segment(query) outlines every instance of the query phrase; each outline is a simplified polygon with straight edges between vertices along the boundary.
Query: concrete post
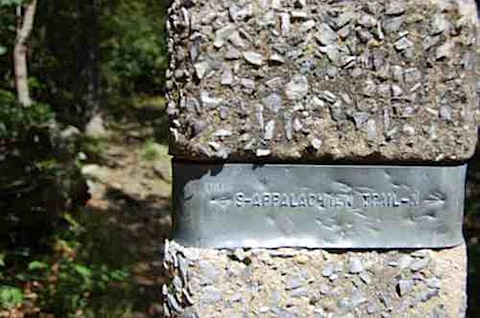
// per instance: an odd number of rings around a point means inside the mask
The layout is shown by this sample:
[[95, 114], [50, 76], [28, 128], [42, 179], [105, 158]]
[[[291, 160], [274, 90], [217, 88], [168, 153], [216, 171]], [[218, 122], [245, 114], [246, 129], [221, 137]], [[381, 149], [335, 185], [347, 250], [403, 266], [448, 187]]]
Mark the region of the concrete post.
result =
[[169, 11], [169, 34], [168, 111], [171, 118], [171, 152], [175, 157], [174, 192], [176, 231], [172, 241], [166, 242], [164, 264], [171, 277], [163, 289], [165, 316], [177, 317], [464, 317], [466, 306], [466, 250], [461, 237], [461, 216], [463, 212], [464, 162], [473, 155], [477, 140], [475, 59], [476, 39], [476, 9], [474, 0], [329, 1], [325, 0], [174, 0]]

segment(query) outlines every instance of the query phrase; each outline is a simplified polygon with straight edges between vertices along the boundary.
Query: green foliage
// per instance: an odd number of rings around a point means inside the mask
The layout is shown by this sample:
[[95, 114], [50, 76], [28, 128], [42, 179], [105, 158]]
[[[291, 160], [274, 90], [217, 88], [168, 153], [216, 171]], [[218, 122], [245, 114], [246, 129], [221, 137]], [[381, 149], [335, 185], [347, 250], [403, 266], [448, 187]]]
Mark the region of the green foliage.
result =
[[24, 0], [0, 0], [0, 6], [18, 6], [25, 2]]
[[78, 203], [86, 201], [85, 185], [75, 164], [75, 145], [77, 141], [62, 137], [58, 128], [54, 121], [54, 115], [46, 105], [36, 104], [31, 107], [22, 107], [17, 103], [12, 95], [0, 90], [0, 155], [0, 212], [0, 251], [4, 248], [15, 247], [15, 251], [23, 247], [37, 249], [47, 245], [56, 225], [62, 222], [61, 213]]
[[18, 6], [25, 2], [24, 0], [0, 0], [0, 6]]
[[[79, 220], [70, 214], [64, 214], [64, 218], [66, 227], [56, 229], [56, 236], [54, 246], [55, 253], [49, 253], [35, 254], [25, 249], [11, 249], [5, 254], [0, 254], [0, 275], [3, 285], [0, 285], [0, 309], [19, 307], [25, 299], [30, 298], [28, 294], [35, 293], [35, 307], [40, 309], [42, 313], [52, 314], [56, 317], [79, 317], [80, 312], [82, 317], [119, 317], [130, 310], [132, 306], [129, 298], [132, 288], [129, 266], [109, 261], [108, 258], [92, 256], [94, 249], [98, 248], [98, 244], [90, 245], [90, 228], [84, 214], [78, 213]], [[27, 292], [22, 289], [28, 284], [34, 289]], [[96, 229], [105, 231], [105, 227]]]
[[[142, 96], [137, 96], [133, 98], [132, 97], [132, 102], [133, 106], [139, 110], [144, 111], [148, 111], [148, 109], [153, 109], [158, 110], [163, 112], [164, 111], [166, 107], [166, 103], [165, 96], [163, 95], [152, 95], [154, 96], [140, 95]], [[150, 118], [151, 120], [155, 120], [155, 118]]]
[[12, 308], [17, 307], [23, 302], [24, 296], [22, 290], [18, 288], [6, 285], [0, 285], [0, 308], [3, 309], [8, 309]]
[[11, 78], [12, 70], [12, 59], [10, 54], [12, 50], [14, 45], [15, 35], [15, 21], [16, 23], [15, 9], [10, 7], [0, 5], [0, 89], [13, 89], [13, 79]]
[[86, 158], [88, 158], [88, 160], [92, 160], [95, 162], [100, 162], [103, 160], [103, 156], [107, 148], [107, 145], [108, 141], [104, 139], [100, 138], [96, 138], [84, 137], [80, 146], [82, 153], [86, 154]]
[[[153, 113], [146, 113], [143, 108], [150, 107], [157, 114], [164, 109], [164, 100], [160, 98], [150, 99], [149, 95], [159, 96], [163, 94], [166, 65], [165, 18], [168, 1], [148, 0], [104, 0], [98, 1], [68, 0], [39, 0], [34, 29], [29, 42], [29, 83], [33, 99], [40, 102], [28, 108], [19, 106], [13, 93], [14, 83], [11, 53], [14, 46], [16, 26], [15, 7], [21, 4], [19, 0], [0, 0], [0, 212], [0, 307], [9, 308], [33, 302], [30, 293], [34, 292], [37, 296], [34, 306], [57, 317], [122, 317], [138, 304], [130, 297], [134, 286], [129, 272], [134, 258], [133, 253], [117, 243], [126, 238], [113, 236], [120, 235], [111, 229], [109, 219], [79, 213], [74, 217], [70, 214], [87, 200], [84, 181], [78, 170], [78, 151], [85, 151], [90, 159], [101, 155], [105, 147], [105, 141], [85, 138], [67, 138], [62, 135], [61, 126], [69, 124], [82, 125], [91, 110], [86, 102], [86, 91], [91, 83], [87, 81], [89, 57], [85, 48], [97, 34], [100, 53], [99, 67], [102, 75], [103, 105], [108, 105], [109, 110], [118, 105], [132, 106], [131, 100], [142, 100], [142, 114], [151, 120]], [[153, 160], [167, 151], [151, 140], [146, 143], [141, 155], [146, 160]], [[90, 20], [88, 4], [97, 5], [100, 24], [94, 28]]]
[[157, 143], [152, 139], [148, 139], [143, 145], [141, 150], [140, 153], [140, 157], [142, 160], [149, 161], [154, 161], [159, 159], [160, 157], [165, 156], [168, 151], [165, 146], [163, 146]]
[[18, 104], [13, 94], [4, 90], [0, 90], [0, 139], [7, 139], [14, 140], [23, 138], [30, 131], [34, 129], [47, 129], [54, 125], [54, 116], [49, 107], [42, 104], [35, 104], [31, 107], [25, 108]]
[[36, 260], [34, 260], [28, 264], [28, 269], [31, 271], [39, 270], [43, 270], [48, 268], [48, 264], [47, 263]]
[[[77, 220], [68, 213], [83, 205], [87, 198], [85, 185], [78, 168], [78, 151], [86, 151], [90, 160], [95, 154], [100, 156], [105, 146], [105, 141], [63, 136], [61, 127], [68, 124], [82, 125], [91, 110], [86, 102], [86, 91], [90, 84], [87, 63], [100, 62], [104, 106], [131, 105], [130, 100], [140, 96], [147, 101], [149, 94], [162, 95], [166, 65], [165, 20], [167, 1], [149, 0], [104, 0], [98, 1], [68, 0], [39, 0], [34, 29], [29, 42], [29, 84], [33, 99], [39, 102], [28, 108], [20, 106], [11, 92], [14, 88], [12, 57], [17, 21], [14, 8], [22, 4], [22, 0], [0, 0], [0, 282], [0, 307], [9, 308], [32, 302], [29, 294], [32, 290], [38, 297], [34, 305], [56, 317], [121, 317], [133, 307], [129, 294], [133, 286], [129, 273], [132, 255], [119, 248], [119, 239], [112, 239], [113, 231], [107, 231], [108, 222], [88, 222], [84, 219]], [[100, 60], [91, 62], [85, 48], [98, 32]], [[147, 159], [161, 155], [156, 144], [151, 140], [145, 147], [143, 155]], [[93, 12], [87, 8], [88, 4], [97, 6], [100, 24], [96, 28], [89, 22]], [[160, 98], [154, 102], [162, 109], [165, 102]]]
[[[40, 299], [39, 304], [44, 311], [54, 313], [56, 317], [72, 317], [80, 310], [85, 312], [87, 309], [92, 307], [92, 299], [99, 295], [106, 293], [113, 283], [123, 283], [129, 280], [129, 272], [124, 269], [110, 269], [106, 264], [88, 264], [68, 257], [63, 257], [57, 264], [60, 271], [56, 272], [50, 267], [42, 267], [33, 271], [37, 276], [39, 283], [48, 287], [40, 293]], [[57, 281], [56, 284], [49, 284], [48, 277], [56, 277]]]
[[[80, 212], [73, 214], [65, 214], [64, 218], [68, 225], [68, 230], [57, 232], [56, 250], [61, 252], [60, 256], [55, 259], [47, 267], [44, 261], [30, 263], [31, 273], [31, 280], [38, 281], [43, 288], [38, 291], [39, 297], [38, 304], [44, 312], [52, 313], [57, 317], [73, 317], [81, 311], [86, 317], [106, 317], [105, 313], [119, 312], [123, 313], [129, 310], [128, 298], [131, 287], [131, 281], [129, 267], [118, 262], [118, 256], [113, 262], [108, 259], [108, 252], [112, 255], [113, 249], [101, 252], [100, 258], [96, 256], [101, 242], [98, 237], [92, 238], [91, 235], [95, 235], [94, 231], [109, 232], [104, 223], [99, 221], [96, 215], [91, 221], [90, 216]], [[111, 245], [119, 241], [111, 242], [111, 238], [114, 233], [110, 233], [104, 237]], [[111, 317], [120, 317], [120, 314], [116, 314]], [[55, 283], [50, 284], [53, 276]], [[93, 229], [90, 223], [96, 223]]]
[[[35, 78], [32, 94], [35, 99], [50, 105], [61, 122], [75, 125], [80, 128], [85, 123], [92, 111], [86, 103], [87, 88], [96, 85], [87, 81], [88, 76], [91, 72], [87, 69], [89, 53], [85, 51], [88, 43], [98, 42], [99, 58], [97, 68], [101, 77], [101, 105], [109, 110], [129, 106], [129, 98], [141, 95], [163, 95], [165, 75], [167, 65], [166, 50], [165, 23], [168, 1], [148, 0], [107, 0], [97, 1], [67, 0], [46, 0], [39, 2], [38, 13], [36, 19], [36, 27], [31, 37], [32, 56], [29, 61], [31, 78]], [[96, 2], [99, 23], [96, 29], [92, 30], [92, 17], [85, 17], [85, 6]], [[0, 76], [4, 75], [11, 76], [11, 61], [6, 55], [0, 57]], [[3, 34], [0, 26], [0, 44], [9, 48], [13, 45], [13, 32], [5, 30]], [[4, 21], [0, 12], [0, 25], [12, 25], [11, 13], [8, 23]], [[0, 84], [1, 87], [12, 89], [13, 85], [11, 81]]]
[[138, 0], [140, 1], [116, 0], [105, 6], [102, 15], [102, 71], [108, 96], [112, 98], [117, 94], [128, 96], [132, 94], [153, 94], [162, 92], [164, 85], [164, 75], [167, 65], [165, 36], [165, 29], [166, 1]]

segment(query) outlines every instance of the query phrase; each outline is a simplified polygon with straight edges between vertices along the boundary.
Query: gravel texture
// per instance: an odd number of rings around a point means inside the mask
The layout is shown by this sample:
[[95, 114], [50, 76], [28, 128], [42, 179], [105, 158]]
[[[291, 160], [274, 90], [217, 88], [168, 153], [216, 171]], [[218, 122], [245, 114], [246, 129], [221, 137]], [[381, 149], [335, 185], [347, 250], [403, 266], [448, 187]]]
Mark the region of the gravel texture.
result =
[[425, 250], [409, 251], [338, 251], [285, 249], [223, 250], [186, 248], [171, 241], [166, 244], [164, 266], [169, 275], [170, 283], [163, 286], [165, 317], [353, 317], [408, 317], [429, 318], [464, 317], [465, 311], [466, 250], [464, 246], [440, 251]]
[[[474, 0], [344, 0], [173, 0], [168, 19], [170, 64], [167, 74], [167, 97], [170, 120], [171, 152], [176, 158], [201, 161], [322, 162], [442, 162], [467, 160], [473, 155], [477, 138], [476, 109], [476, 11]], [[168, 241], [165, 249], [164, 266], [169, 275], [169, 283], [162, 287], [165, 317], [421, 317], [440, 318], [465, 316], [466, 251], [464, 246], [438, 251], [338, 251], [287, 249], [224, 250], [187, 248]]]
[[175, 0], [170, 8], [168, 26], [169, 31], [170, 69], [168, 73], [168, 111], [171, 118], [171, 152], [178, 158], [205, 160], [317, 161], [321, 160], [386, 161], [452, 161], [468, 159], [473, 153], [476, 141], [475, 46], [476, 9], [473, 0], [400, 0], [396, 1], [270, 0]]

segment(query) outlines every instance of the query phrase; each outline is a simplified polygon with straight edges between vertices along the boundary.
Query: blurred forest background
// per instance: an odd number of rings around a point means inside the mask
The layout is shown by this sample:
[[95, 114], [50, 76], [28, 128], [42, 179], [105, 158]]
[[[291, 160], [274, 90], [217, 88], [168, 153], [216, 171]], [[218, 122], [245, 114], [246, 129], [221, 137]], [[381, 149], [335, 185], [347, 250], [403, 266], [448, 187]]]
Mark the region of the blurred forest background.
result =
[[[168, 121], [164, 111], [164, 91], [166, 66], [165, 19], [168, 0], [0, 0], [0, 317], [162, 317], [161, 290], [162, 279], [161, 246], [170, 226], [169, 203], [171, 174], [166, 146]], [[479, 301], [480, 293], [480, 156], [472, 161], [469, 175], [467, 211], [465, 231], [470, 253], [469, 284], [470, 317], [480, 317]]]
[[168, 0], [0, 0], [0, 317], [161, 317], [161, 246], [169, 227], [170, 171], [166, 145], [167, 121], [164, 111], [164, 87], [166, 66], [165, 19]]

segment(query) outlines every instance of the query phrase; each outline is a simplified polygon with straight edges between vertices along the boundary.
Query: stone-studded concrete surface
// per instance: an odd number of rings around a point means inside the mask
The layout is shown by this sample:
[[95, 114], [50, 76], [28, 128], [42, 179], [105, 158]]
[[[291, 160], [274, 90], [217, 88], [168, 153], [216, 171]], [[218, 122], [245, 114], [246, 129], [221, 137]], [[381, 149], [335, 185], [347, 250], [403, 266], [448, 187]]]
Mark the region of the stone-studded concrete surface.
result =
[[317, 161], [321, 159], [356, 160], [402, 160], [431, 161], [468, 159], [472, 154], [476, 143], [475, 102], [475, 5], [473, 0], [366, 0], [350, 1], [316, 0], [174, 0], [169, 12], [169, 47], [171, 58], [168, 76], [168, 111], [171, 118], [171, 152], [178, 157], [201, 160], [293, 160]]
[[387, 317], [450, 318], [465, 317], [466, 250], [464, 246], [444, 250], [336, 252], [320, 250], [274, 249], [240, 250], [233, 251], [185, 248], [173, 242], [167, 242], [165, 251], [164, 266], [170, 274], [170, 283], [164, 286], [165, 312], [167, 317], [316, 317]]

